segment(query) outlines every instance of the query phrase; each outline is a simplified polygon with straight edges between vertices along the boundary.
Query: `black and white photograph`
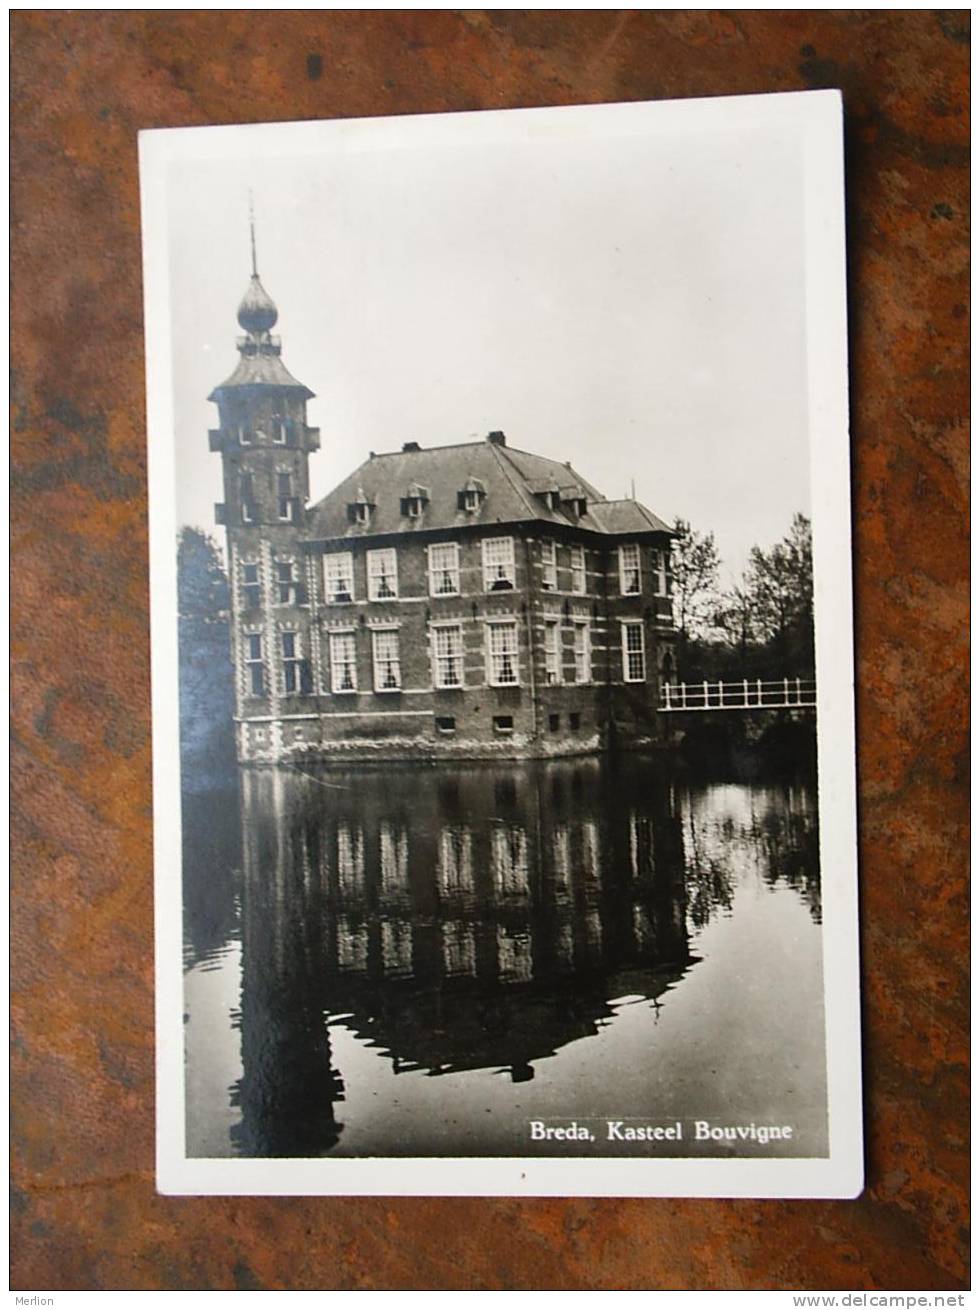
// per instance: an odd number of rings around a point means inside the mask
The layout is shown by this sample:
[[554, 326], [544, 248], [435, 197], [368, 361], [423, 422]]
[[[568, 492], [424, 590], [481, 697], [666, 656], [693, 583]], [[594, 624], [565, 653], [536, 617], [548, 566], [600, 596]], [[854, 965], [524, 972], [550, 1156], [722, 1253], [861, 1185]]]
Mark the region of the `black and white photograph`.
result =
[[158, 1185], [163, 1192], [851, 1196], [862, 1181], [842, 148], [839, 96], [818, 93], [141, 133], [150, 477], [157, 948]]

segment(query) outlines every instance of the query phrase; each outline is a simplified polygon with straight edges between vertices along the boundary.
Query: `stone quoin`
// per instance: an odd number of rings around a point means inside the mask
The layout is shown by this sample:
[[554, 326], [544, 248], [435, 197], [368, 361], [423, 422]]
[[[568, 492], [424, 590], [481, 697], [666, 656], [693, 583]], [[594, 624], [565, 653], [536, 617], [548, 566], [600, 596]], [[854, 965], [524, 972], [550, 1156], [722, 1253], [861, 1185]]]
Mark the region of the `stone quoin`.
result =
[[549, 758], [659, 740], [659, 685], [674, 674], [670, 528], [635, 499], [608, 500], [568, 464], [509, 447], [503, 432], [490, 432], [485, 440], [430, 448], [408, 441], [396, 453], [374, 454], [317, 504], [309, 504], [309, 458], [320, 446], [320, 432], [306, 423], [310, 390], [287, 372], [276, 336], [277, 308], [261, 283], [253, 258], [252, 277], [239, 309], [238, 365], [211, 394], [220, 418], [208, 441], [223, 464], [224, 502], [216, 506], [216, 520], [227, 532], [238, 759], [245, 764], [297, 759]]

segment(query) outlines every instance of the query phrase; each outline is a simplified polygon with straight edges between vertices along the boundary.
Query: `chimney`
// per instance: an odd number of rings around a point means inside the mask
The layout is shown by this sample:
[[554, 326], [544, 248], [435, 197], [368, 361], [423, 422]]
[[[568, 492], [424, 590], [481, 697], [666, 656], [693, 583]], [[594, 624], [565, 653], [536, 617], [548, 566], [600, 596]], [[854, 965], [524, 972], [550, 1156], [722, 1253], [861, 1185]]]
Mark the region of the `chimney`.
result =
[[501, 446], [506, 446], [506, 437], [504, 432], [499, 430], [489, 431], [486, 441], [490, 444]]
[[403, 443], [402, 449], [403, 453], [418, 452], [421, 448], [418, 442], [414, 441], [407, 441]]

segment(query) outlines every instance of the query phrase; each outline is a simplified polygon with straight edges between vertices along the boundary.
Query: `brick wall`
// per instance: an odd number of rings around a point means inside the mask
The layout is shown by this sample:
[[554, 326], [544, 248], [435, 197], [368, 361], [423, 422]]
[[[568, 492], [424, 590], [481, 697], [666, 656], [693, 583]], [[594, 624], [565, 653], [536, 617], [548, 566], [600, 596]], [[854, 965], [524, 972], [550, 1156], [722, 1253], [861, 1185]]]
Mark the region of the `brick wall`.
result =
[[[459, 595], [430, 595], [427, 539], [351, 539], [341, 550], [352, 555], [353, 601], [328, 604], [324, 581], [324, 556], [338, 553], [337, 544], [297, 551], [297, 535], [289, 526], [268, 525], [261, 529], [234, 529], [239, 631], [262, 629], [266, 634], [267, 696], [249, 697], [239, 641], [237, 675], [241, 714], [254, 722], [243, 734], [242, 758], [263, 759], [284, 752], [337, 748], [411, 753], [414, 748], [461, 755], [479, 746], [504, 754], [533, 750], [542, 755], [601, 747], [611, 717], [624, 737], [651, 737], [659, 688], [658, 666], [669, 599], [656, 597], [649, 547], [641, 547], [641, 595], [620, 596], [618, 552], [585, 546], [586, 593], [572, 594], [571, 541], [556, 542], [557, 587], [545, 586], [545, 538], [513, 532], [457, 534], [459, 558]], [[431, 651], [432, 624], [458, 622], [462, 630], [464, 686], [436, 689]], [[518, 686], [491, 686], [488, 679], [488, 622], [512, 622], [516, 629]], [[514, 590], [485, 592], [482, 541], [486, 535], [512, 536], [514, 548]], [[397, 632], [401, 682], [399, 690], [376, 690], [372, 635], [380, 629]], [[625, 618], [643, 622], [647, 676], [643, 683], [624, 684], [620, 624]], [[397, 565], [397, 598], [369, 601], [368, 552], [395, 546]], [[281, 632], [296, 631], [302, 656], [310, 662], [310, 690], [287, 696], [283, 683]], [[331, 633], [354, 639], [356, 691], [332, 691]], [[240, 563], [256, 558], [261, 562], [263, 615], [240, 609]], [[303, 604], [278, 603], [276, 563], [295, 560]], [[586, 625], [592, 676], [589, 683], [576, 682], [575, 624]], [[553, 625], [556, 659], [547, 653], [546, 626]]]

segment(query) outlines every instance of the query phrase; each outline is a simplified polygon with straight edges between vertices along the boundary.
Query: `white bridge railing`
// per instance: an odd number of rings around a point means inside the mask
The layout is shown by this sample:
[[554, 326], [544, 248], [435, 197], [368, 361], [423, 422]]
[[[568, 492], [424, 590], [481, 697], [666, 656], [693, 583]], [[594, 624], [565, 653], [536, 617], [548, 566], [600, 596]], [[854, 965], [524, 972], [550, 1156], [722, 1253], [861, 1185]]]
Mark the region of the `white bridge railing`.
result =
[[724, 682], [666, 683], [661, 686], [659, 709], [663, 712], [773, 709], [782, 708], [816, 708], [816, 681], [796, 678], [785, 678], [780, 680], [766, 680], [750, 679]]

